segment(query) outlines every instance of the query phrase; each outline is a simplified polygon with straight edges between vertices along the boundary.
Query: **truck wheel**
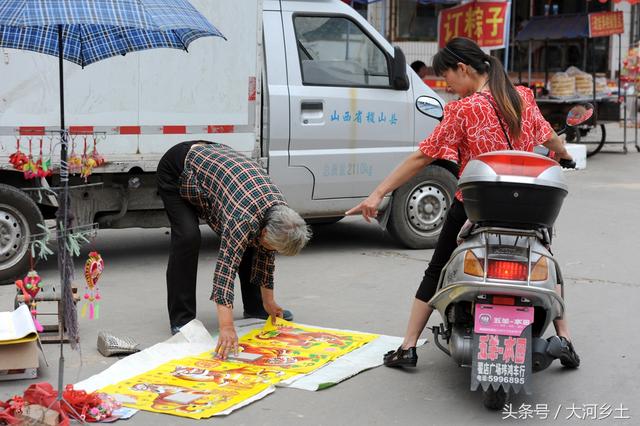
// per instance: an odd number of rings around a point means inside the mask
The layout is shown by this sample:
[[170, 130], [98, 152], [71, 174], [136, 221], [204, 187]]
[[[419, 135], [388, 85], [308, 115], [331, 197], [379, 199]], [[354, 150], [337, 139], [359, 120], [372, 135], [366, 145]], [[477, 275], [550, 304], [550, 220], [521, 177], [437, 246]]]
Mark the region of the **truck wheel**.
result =
[[435, 246], [447, 213], [453, 200], [457, 185], [457, 179], [452, 173], [442, 167], [432, 165], [427, 167], [405, 184], [394, 192], [388, 226], [388, 230], [394, 238], [409, 248], [418, 249], [431, 248]]
[[23, 192], [16, 188], [8, 185], [0, 184], [0, 284], [8, 284], [23, 276], [29, 268], [29, 242], [31, 236], [41, 232], [37, 225], [43, 222], [43, 217], [36, 203]]
[[483, 404], [487, 409], [494, 410], [502, 410], [507, 402], [509, 395], [501, 386], [497, 391], [490, 385], [486, 391], [483, 391]]

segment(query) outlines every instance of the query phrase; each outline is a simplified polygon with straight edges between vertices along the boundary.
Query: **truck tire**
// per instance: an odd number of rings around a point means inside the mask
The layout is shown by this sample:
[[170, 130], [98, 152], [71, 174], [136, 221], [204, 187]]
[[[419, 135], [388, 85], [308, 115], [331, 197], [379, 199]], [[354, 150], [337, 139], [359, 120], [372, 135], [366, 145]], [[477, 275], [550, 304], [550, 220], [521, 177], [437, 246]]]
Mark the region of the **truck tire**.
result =
[[405, 184], [394, 192], [387, 229], [394, 238], [408, 248], [417, 249], [431, 248], [435, 246], [447, 213], [453, 200], [457, 186], [457, 178], [448, 170], [439, 166], [432, 165], [427, 167]]
[[23, 192], [16, 188], [5, 184], [0, 184], [0, 284], [11, 284], [26, 273], [29, 267], [29, 241], [31, 236], [41, 232], [37, 225], [44, 222], [43, 217], [36, 203]]

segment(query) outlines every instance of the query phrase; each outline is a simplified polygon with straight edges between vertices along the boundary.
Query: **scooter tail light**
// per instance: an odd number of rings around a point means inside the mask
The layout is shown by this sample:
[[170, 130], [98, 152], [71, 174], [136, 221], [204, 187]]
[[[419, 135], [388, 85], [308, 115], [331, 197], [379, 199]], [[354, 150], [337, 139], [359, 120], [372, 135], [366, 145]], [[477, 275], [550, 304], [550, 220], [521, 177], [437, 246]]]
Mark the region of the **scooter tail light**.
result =
[[549, 168], [558, 164], [555, 161], [545, 157], [537, 156], [516, 156], [507, 154], [487, 153], [476, 158], [488, 165], [499, 175], [510, 175], [532, 177], [536, 177]]
[[467, 250], [465, 254], [464, 263], [464, 273], [469, 275], [481, 277], [484, 275], [484, 272], [482, 264], [475, 254], [474, 254], [472, 250]]
[[509, 305], [511, 306], [515, 305], [515, 299], [514, 297], [502, 296], [493, 296], [492, 301], [493, 304], [502, 305]]
[[544, 281], [548, 279], [548, 262], [546, 257], [542, 256], [535, 264], [533, 268], [531, 274], [531, 281]]
[[488, 264], [487, 277], [491, 278], [516, 281], [527, 281], [528, 268], [527, 263], [523, 262], [499, 260], [493, 260], [489, 259]]

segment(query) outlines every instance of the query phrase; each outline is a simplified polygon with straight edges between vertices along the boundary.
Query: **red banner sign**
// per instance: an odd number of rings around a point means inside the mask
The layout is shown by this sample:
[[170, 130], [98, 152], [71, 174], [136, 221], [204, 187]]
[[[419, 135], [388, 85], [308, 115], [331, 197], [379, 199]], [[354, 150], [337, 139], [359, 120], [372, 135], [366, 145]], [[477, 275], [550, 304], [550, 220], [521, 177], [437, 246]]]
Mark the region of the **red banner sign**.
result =
[[624, 33], [624, 26], [623, 11], [617, 11], [613, 12], [607, 12], [589, 13], [589, 37], [595, 37], [609, 36], [611, 35]]
[[467, 37], [477, 42], [480, 47], [495, 48], [505, 47], [505, 30], [508, 20], [509, 2], [484, 2], [475, 1], [443, 10], [439, 15], [439, 29], [438, 42], [441, 49], [449, 40], [455, 37]]

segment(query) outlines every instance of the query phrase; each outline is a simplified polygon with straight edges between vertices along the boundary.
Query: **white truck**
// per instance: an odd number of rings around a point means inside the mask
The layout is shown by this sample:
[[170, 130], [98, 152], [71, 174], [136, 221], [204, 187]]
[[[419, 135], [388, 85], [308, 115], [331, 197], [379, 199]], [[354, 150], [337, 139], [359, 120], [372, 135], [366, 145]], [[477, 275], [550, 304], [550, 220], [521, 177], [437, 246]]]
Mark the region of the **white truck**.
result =
[[[143, 51], [105, 60], [83, 68], [65, 62], [65, 104], [72, 155], [92, 154], [94, 142], [107, 163], [94, 169], [86, 181], [76, 174], [71, 183], [72, 210], [77, 224], [97, 223], [100, 228], [160, 227], [169, 224], [156, 190], [155, 173], [159, 159], [170, 146], [183, 140], [201, 139], [225, 143], [262, 163], [294, 209], [310, 220], [329, 222], [339, 220], [346, 210], [365, 198], [378, 183], [430, 133], [443, 114], [442, 101], [406, 64], [402, 51], [395, 49], [357, 12], [339, 0], [296, 1], [278, 0], [209, 1], [201, 0], [192, 2], [227, 38], [203, 38], [192, 43], [188, 52], [166, 49]], [[28, 269], [30, 236], [42, 231], [38, 224], [55, 215], [57, 200], [39, 187], [57, 187], [58, 177], [27, 179], [9, 163], [9, 156], [18, 149], [38, 160], [42, 143], [44, 160], [51, 155], [54, 166], [59, 159], [57, 59], [37, 53], [5, 49], [0, 51], [0, 282], [10, 282]], [[405, 247], [422, 248], [435, 244], [456, 186], [456, 164], [440, 161], [424, 169], [416, 178], [387, 197], [381, 222]]]

